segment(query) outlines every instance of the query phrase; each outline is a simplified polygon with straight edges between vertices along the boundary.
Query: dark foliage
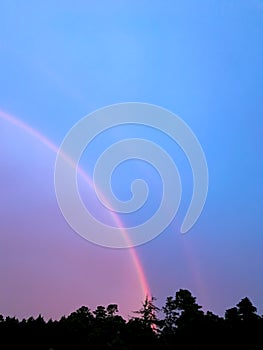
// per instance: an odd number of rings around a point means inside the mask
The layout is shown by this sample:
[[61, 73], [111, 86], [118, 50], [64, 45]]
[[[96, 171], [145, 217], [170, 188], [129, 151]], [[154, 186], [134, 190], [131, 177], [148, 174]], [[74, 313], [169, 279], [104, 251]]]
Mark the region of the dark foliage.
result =
[[166, 302], [162, 309], [164, 315], [162, 319], [158, 318], [159, 309], [155, 304], [156, 298], [147, 296], [140, 310], [134, 312], [137, 316], [127, 320], [118, 315], [118, 308], [117, 304], [111, 304], [106, 307], [100, 305], [92, 312], [88, 307], [83, 306], [68, 316], [63, 316], [59, 321], [53, 320], [45, 321], [41, 315], [36, 318], [31, 317], [27, 319], [19, 320], [14, 317], [4, 317], [0, 315], [0, 338], [6, 349], [37, 349], [41, 350], [94, 349], [121, 349], [125, 350], [146, 348], [153, 349], [203, 349], [229, 349], [254, 350], [263, 348], [262, 334], [263, 330], [263, 318], [257, 314], [257, 309], [247, 297], [243, 299], [234, 307], [225, 311], [225, 317], [220, 317], [209, 311], [204, 313], [201, 306], [197, 304], [196, 299], [188, 290], [179, 289], [174, 297], [170, 296], [166, 299]]

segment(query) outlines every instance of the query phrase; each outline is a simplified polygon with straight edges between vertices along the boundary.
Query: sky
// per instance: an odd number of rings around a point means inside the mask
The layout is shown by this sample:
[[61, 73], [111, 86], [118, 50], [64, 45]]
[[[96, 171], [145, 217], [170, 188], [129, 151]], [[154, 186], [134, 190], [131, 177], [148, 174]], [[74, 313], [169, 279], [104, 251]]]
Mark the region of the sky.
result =
[[[189, 289], [205, 309], [220, 315], [247, 295], [257, 307], [259, 313], [263, 314], [263, 261], [262, 257], [263, 237], [262, 209], [263, 199], [263, 167], [262, 160], [263, 138], [263, 72], [262, 68], [263, 2], [258, 0], [142, 1], [4, 1], [0, 5], [0, 165], [0, 313], [21, 318], [41, 314], [48, 318], [58, 318], [85, 304], [93, 309], [98, 305], [119, 304], [121, 314], [127, 317], [132, 316], [132, 311], [139, 309], [147, 291], [156, 297], [160, 306], [180, 288]], [[197, 137], [206, 155], [209, 173], [209, 190], [204, 210], [196, 223], [186, 235], [180, 234], [180, 228], [192, 194], [191, 168], [180, 148], [163, 134], [145, 127], [123, 126], [100, 135], [83, 154], [80, 165], [91, 176], [96, 157], [113, 142], [129, 136], [152, 140], [168, 152], [177, 165], [181, 176], [183, 191], [181, 205], [175, 218], [161, 234], [151, 241], [132, 249], [115, 249], [105, 248], [85, 240], [71, 229], [60, 212], [54, 189], [54, 169], [57, 148], [73, 125], [85, 116], [102, 107], [122, 102], [142, 102], [157, 105], [179, 116], [189, 125]], [[138, 160], [132, 160], [115, 169], [112, 179], [112, 186], [117, 198], [129, 200], [131, 180], [142, 177], [149, 185], [148, 205], [134, 215], [120, 215], [118, 220], [129, 225], [142, 222], [154, 213], [161, 198], [161, 178], [153, 168]], [[97, 207], [96, 200], [85, 183], [79, 183], [85, 204], [100, 217], [104, 215]]]

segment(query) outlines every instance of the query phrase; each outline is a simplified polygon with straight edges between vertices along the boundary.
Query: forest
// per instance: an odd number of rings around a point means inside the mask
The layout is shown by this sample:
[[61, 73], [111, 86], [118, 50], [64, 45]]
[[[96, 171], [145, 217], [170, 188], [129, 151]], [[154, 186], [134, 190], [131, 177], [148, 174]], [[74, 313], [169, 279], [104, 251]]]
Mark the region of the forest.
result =
[[243, 298], [233, 307], [225, 311], [224, 317], [219, 316], [210, 311], [204, 312], [190, 291], [185, 289], [180, 289], [172, 296], [167, 297], [165, 304], [161, 307], [156, 307], [156, 298], [147, 296], [142, 304], [141, 309], [133, 312], [134, 316], [127, 320], [118, 314], [118, 305], [99, 306], [93, 311], [86, 306], [81, 307], [67, 316], [63, 316], [58, 320], [51, 320], [45, 321], [41, 315], [35, 318], [31, 317], [20, 320], [15, 317], [4, 316], [0, 315], [0, 330], [1, 348], [10, 349], [37, 349], [42, 350], [77, 349], [121, 349], [125, 350], [136, 349], [207, 349], [242, 349], [246, 350], [263, 349], [263, 317], [257, 314], [257, 309], [248, 297]]

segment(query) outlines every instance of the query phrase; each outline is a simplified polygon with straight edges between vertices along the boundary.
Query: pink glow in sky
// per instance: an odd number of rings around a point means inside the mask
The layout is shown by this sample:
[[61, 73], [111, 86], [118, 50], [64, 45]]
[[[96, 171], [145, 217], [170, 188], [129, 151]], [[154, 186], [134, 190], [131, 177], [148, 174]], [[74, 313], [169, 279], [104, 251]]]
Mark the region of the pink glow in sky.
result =
[[[57, 207], [52, 187], [51, 164], [54, 160], [54, 154], [50, 154], [45, 148], [49, 149], [56, 153], [58, 149], [56, 145], [39, 132], [17, 118], [0, 110], [1, 123], [6, 132], [5, 145], [9, 154], [3, 174], [2, 185], [5, 189], [4, 194], [8, 214], [1, 218], [5, 233], [1, 237], [2, 262], [6, 267], [5, 271], [7, 283], [2, 285], [2, 301], [5, 306], [3, 311], [9, 314], [17, 314], [16, 310], [20, 310], [17, 316], [21, 316], [31, 311], [31, 314], [42, 313], [48, 317], [56, 317], [77, 307], [76, 303], [82, 303], [95, 307], [100, 298], [102, 304], [118, 301], [124, 314], [133, 310], [138, 300], [143, 300], [145, 295], [150, 294], [148, 283], [138, 256], [134, 248], [129, 249], [129, 254], [125, 251], [112, 251], [98, 247], [92, 244], [83, 244], [83, 240], [76, 235], [72, 234], [71, 230], [65, 222]], [[15, 163], [18, 151], [22, 146], [26, 152], [26, 163], [20, 164]], [[9, 168], [13, 166], [17, 168], [15, 172]], [[12, 172], [12, 182], [8, 175]], [[38, 145], [39, 140], [45, 147]], [[11, 139], [16, 140], [14, 145]], [[15, 130], [17, 126], [21, 130]], [[87, 176], [82, 170], [83, 176]], [[42, 304], [42, 310], [38, 309]], [[135, 302], [133, 307], [133, 298]]]

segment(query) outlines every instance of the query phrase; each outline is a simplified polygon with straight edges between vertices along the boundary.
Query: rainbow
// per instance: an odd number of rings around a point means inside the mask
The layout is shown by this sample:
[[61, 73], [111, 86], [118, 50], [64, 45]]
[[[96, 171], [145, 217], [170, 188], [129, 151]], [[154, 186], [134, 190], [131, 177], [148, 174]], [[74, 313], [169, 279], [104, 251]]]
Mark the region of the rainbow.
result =
[[[23, 130], [31, 136], [35, 138], [52, 151], [57, 154], [59, 150], [59, 147], [44, 135], [34, 128], [28, 124], [16, 117], [0, 109], [0, 118]], [[138, 255], [135, 248], [131, 247], [129, 250], [140, 284], [143, 297], [144, 298], [147, 296], [151, 297], [151, 292], [142, 264]], [[123, 224], [120, 219], [116, 213], [112, 211], [111, 214], [116, 224], [120, 229], [125, 238], [130, 244], [130, 240], [128, 234], [123, 226]], [[78, 167], [77, 170], [80, 176], [91, 186], [92, 184], [92, 180], [88, 175], [82, 168]], [[68, 159], [70, 160], [67, 155], [63, 155]], [[73, 164], [74, 168], [77, 164]]]

